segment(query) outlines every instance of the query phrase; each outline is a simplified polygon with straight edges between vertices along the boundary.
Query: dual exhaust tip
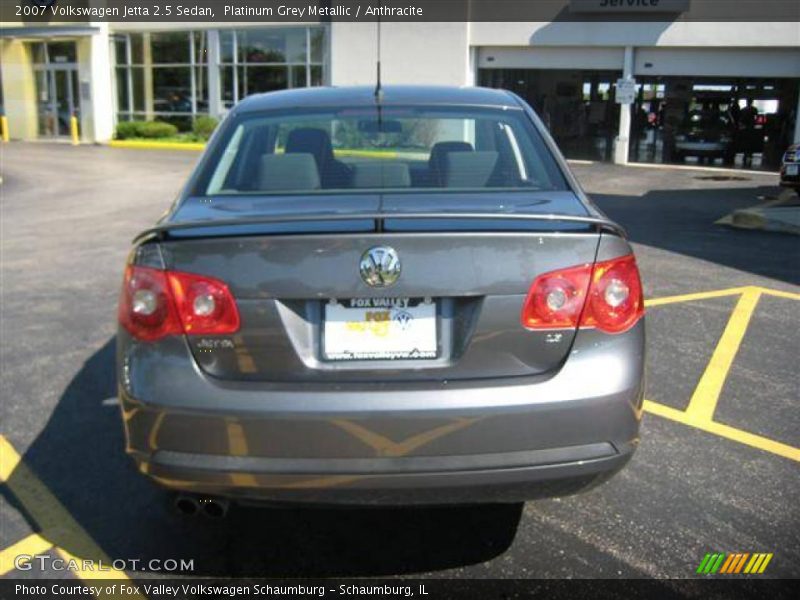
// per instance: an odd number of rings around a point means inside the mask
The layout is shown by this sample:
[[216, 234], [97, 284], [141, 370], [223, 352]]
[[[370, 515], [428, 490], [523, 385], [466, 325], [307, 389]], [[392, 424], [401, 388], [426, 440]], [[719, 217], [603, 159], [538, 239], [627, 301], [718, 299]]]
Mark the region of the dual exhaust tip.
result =
[[227, 499], [222, 498], [204, 497], [180, 494], [174, 498], [174, 506], [179, 513], [185, 516], [196, 516], [200, 514], [213, 519], [219, 519], [224, 518], [227, 514], [229, 509], [230, 503]]

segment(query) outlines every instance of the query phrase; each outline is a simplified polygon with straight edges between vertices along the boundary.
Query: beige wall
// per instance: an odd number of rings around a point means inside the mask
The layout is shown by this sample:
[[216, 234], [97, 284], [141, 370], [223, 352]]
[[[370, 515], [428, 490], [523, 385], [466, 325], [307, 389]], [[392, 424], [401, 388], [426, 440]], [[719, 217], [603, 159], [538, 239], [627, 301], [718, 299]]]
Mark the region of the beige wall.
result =
[[[382, 23], [382, 81], [388, 84], [425, 84], [464, 85], [468, 83], [469, 61], [468, 27], [466, 23], [392, 23]], [[377, 29], [375, 23], [333, 23], [331, 27], [331, 53], [330, 60], [332, 85], [374, 85], [376, 78], [376, 53]]]

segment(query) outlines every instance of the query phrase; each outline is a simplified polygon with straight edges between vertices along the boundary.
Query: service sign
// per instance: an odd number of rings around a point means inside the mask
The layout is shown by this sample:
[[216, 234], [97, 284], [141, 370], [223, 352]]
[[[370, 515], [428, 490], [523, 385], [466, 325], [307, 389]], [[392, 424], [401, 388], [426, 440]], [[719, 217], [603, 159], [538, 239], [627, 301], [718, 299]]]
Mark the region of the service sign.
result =
[[607, 14], [618, 13], [680, 13], [687, 12], [690, 7], [690, 0], [570, 0], [569, 10], [573, 13], [603, 13]]
[[616, 88], [615, 101], [619, 104], [630, 104], [634, 102], [636, 97], [636, 83], [635, 79], [618, 79], [616, 83]]

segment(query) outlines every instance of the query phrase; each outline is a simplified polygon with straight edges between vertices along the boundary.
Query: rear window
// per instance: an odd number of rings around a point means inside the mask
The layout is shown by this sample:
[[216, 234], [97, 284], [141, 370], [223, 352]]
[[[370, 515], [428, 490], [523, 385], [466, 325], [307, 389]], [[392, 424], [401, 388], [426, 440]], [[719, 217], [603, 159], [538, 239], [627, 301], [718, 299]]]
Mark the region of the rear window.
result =
[[330, 111], [251, 114], [240, 115], [226, 127], [224, 135], [216, 142], [196, 189], [196, 195], [207, 196], [221, 195], [397, 191], [427, 189], [447, 191], [504, 190], [565, 190], [566, 183], [554, 159], [526, 114], [519, 109], [474, 109], [398, 107], [371, 107]]

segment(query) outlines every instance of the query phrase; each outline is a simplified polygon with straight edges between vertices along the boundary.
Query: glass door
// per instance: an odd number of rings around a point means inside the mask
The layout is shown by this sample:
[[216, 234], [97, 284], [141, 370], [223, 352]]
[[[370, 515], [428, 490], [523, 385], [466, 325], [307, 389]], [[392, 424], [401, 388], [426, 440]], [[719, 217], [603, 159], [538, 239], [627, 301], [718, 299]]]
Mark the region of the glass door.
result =
[[37, 97], [39, 132], [39, 137], [70, 137], [70, 124], [72, 115], [80, 119], [80, 104], [77, 69], [73, 67], [47, 66], [36, 71]]

